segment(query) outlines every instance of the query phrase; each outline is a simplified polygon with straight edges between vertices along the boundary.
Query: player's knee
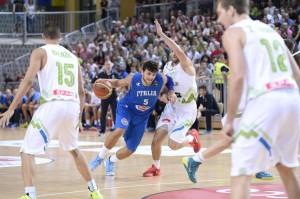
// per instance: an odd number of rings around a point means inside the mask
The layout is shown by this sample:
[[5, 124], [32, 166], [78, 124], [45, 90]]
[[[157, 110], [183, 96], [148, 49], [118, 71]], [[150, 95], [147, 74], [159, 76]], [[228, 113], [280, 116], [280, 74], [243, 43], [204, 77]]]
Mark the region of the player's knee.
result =
[[119, 128], [115, 129], [112, 133], [112, 136], [116, 137], [120, 137], [121, 136], [124, 134], [125, 130], [121, 128]]
[[77, 158], [78, 157], [80, 153], [79, 149], [73, 149], [69, 151], [71, 155], [75, 158]]
[[168, 141], [168, 146], [173, 150], [178, 150], [180, 148], [180, 144], [179, 143], [175, 141], [170, 138]]
[[136, 151], [137, 147], [130, 147], [132, 148], [126, 147], [126, 153], [129, 157], [131, 155]]
[[152, 142], [152, 146], [161, 145], [163, 141], [167, 134], [167, 131], [165, 130], [158, 129], [154, 135]]

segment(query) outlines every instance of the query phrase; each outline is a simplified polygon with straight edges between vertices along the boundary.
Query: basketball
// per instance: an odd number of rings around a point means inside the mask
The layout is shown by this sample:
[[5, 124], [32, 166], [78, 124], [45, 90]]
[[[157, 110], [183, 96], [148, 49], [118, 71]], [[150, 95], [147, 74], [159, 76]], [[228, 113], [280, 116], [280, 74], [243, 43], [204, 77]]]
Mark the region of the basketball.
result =
[[111, 83], [109, 81], [102, 79], [98, 79], [98, 81], [97, 79], [93, 85], [93, 91], [98, 98], [102, 99], [106, 99], [111, 95], [112, 91]]

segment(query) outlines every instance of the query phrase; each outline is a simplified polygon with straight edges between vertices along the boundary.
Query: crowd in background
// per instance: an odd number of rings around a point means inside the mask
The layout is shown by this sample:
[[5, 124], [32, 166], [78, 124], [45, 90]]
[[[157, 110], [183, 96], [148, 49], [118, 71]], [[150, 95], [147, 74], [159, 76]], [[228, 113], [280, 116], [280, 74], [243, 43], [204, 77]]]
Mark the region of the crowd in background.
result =
[[[114, 78], [125, 78], [128, 74], [140, 71], [142, 63], [146, 60], [151, 59], [158, 62], [161, 70], [171, 59], [170, 54], [170, 50], [156, 34], [156, 30], [153, 21], [155, 20], [147, 13], [142, 13], [137, 16], [128, 18], [122, 21], [114, 21], [110, 32], [100, 30], [95, 38], [90, 42], [80, 41], [76, 46], [68, 47], [73, 53], [79, 57], [82, 66], [87, 96], [86, 106], [83, 119], [84, 127], [89, 128], [93, 126], [98, 128], [104, 124], [100, 121], [102, 117], [99, 108], [103, 102], [95, 97], [92, 91], [92, 83], [98, 78], [101, 73], [108, 75], [115, 74]], [[170, 17], [165, 19], [158, 18], [165, 33], [181, 46], [192, 61], [196, 70], [197, 85], [206, 85], [208, 91], [212, 93], [218, 102], [224, 102], [224, 96], [223, 89], [224, 79], [222, 67], [227, 67], [226, 55], [221, 43], [221, 38], [223, 31], [223, 27], [216, 22], [216, 17], [208, 13], [194, 13], [188, 17], [182, 9], [175, 9], [170, 12]], [[275, 7], [271, 1], [251, 1], [252, 6], [250, 12], [252, 18], [260, 20], [268, 24], [273, 28], [285, 39], [291, 39], [296, 43], [294, 51], [300, 50], [300, 5], [293, 7]], [[28, 122], [34, 110], [34, 106], [28, 106], [28, 111], [23, 111], [23, 105], [30, 103], [31, 96], [35, 92], [39, 92], [36, 90], [30, 92], [27, 97], [20, 105], [20, 109], [18, 118], [23, 118], [18, 121], [12, 121], [13, 126]], [[0, 104], [1, 111], [5, 110], [11, 101], [14, 92], [7, 90], [2, 92]], [[105, 112], [105, 118], [110, 117], [110, 119], [103, 123], [113, 126], [111, 121], [114, 114], [110, 111], [115, 108], [111, 105], [107, 107], [108, 113], [108, 117]], [[115, 100], [117, 100], [127, 91], [122, 90], [117, 90]], [[158, 3], [155, 0], [139, 1], [136, 3]], [[165, 100], [164, 95], [159, 102], [158, 111]], [[149, 126], [153, 129], [153, 123]], [[154, 112], [154, 116], [159, 115]]]

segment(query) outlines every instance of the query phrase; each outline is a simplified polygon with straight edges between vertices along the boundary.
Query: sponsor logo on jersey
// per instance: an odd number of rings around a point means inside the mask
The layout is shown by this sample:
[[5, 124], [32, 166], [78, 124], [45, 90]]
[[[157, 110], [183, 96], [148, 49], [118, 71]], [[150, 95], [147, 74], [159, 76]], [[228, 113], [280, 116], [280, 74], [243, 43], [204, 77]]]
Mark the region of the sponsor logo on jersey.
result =
[[53, 90], [53, 95], [58, 95], [69, 96], [73, 96], [74, 95], [73, 92], [64, 90], [60, 90], [57, 89]]
[[150, 106], [138, 105], [135, 106], [137, 110], [144, 112], [148, 110], [149, 108], [150, 110]]
[[128, 120], [126, 118], [122, 118], [121, 121], [121, 122], [124, 126], [128, 126]]
[[155, 80], [152, 84], [153, 86], [157, 86], [158, 84], [159, 83]]
[[267, 90], [281, 89], [286, 88], [295, 88], [295, 86], [293, 82], [292, 82], [288, 79], [284, 79], [282, 80], [281, 80], [273, 82], [267, 83], [266, 86]]

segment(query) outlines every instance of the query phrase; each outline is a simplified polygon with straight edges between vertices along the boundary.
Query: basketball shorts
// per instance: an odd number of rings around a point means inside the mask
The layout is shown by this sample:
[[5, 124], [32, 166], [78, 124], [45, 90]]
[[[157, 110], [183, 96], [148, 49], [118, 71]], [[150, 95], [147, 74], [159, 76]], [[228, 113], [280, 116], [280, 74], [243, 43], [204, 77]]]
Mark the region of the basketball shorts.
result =
[[161, 128], [167, 128], [168, 134], [169, 134], [169, 138], [179, 143], [182, 143], [185, 139], [186, 134], [193, 124], [196, 119], [197, 115], [197, 108], [196, 103], [193, 103], [185, 105], [173, 105], [169, 103], [165, 106], [165, 107], [156, 127], [156, 129]]
[[140, 143], [144, 133], [148, 120], [150, 114], [148, 113], [144, 115], [139, 114], [135, 114], [126, 105], [118, 103], [117, 107], [115, 128], [121, 128], [125, 130], [124, 137], [125, 142], [128, 149], [133, 152], [135, 151]]
[[66, 151], [70, 151], [75, 149], [79, 146], [77, 144], [79, 128], [79, 116], [80, 110], [79, 103], [70, 101], [51, 101], [41, 105], [34, 114], [30, 124], [27, 129], [23, 144], [22, 145], [20, 151], [25, 153], [35, 155], [44, 154], [46, 150], [48, 145], [52, 139], [58, 139], [61, 148]]
[[300, 98], [298, 90], [289, 89], [285, 90], [280, 90], [267, 93], [255, 99], [248, 102], [243, 113], [239, 123], [234, 125], [236, 129], [234, 135], [234, 142], [232, 146], [232, 164], [231, 175], [233, 176], [248, 175], [253, 175], [258, 172], [267, 170], [272, 166], [274, 166], [279, 163], [291, 168], [299, 166], [298, 157], [300, 135], [299, 131], [300, 127]]

